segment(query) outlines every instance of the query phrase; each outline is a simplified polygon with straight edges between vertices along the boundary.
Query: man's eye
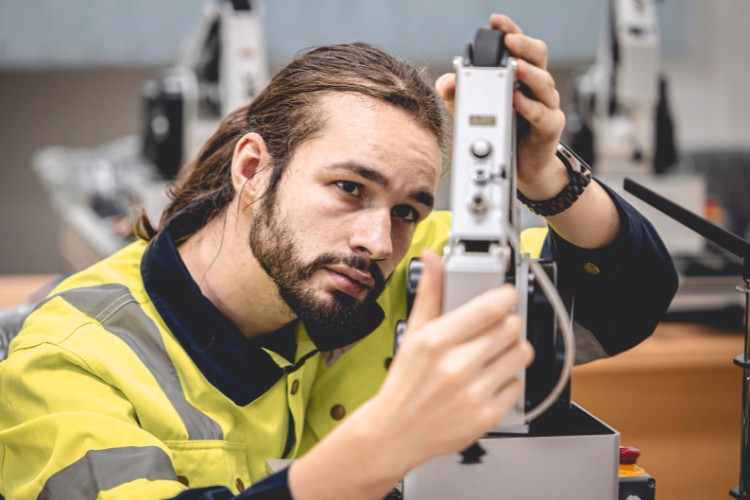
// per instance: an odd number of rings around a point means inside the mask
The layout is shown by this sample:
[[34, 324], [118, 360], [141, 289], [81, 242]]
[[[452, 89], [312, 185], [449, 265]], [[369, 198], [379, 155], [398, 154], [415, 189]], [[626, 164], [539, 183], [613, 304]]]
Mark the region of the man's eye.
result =
[[361, 189], [362, 185], [358, 183], [347, 181], [338, 181], [334, 184], [342, 190], [354, 196], [361, 196]]
[[412, 207], [408, 205], [399, 205], [392, 208], [392, 215], [396, 217], [400, 218], [408, 222], [414, 222], [418, 221], [419, 217], [419, 213]]

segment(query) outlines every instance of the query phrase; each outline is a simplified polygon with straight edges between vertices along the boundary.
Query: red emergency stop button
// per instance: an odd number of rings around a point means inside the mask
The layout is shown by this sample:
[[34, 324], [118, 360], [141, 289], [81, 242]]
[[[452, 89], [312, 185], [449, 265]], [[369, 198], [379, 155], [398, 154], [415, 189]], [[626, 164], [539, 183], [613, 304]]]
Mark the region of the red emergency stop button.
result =
[[632, 465], [636, 464], [639, 457], [641, 453], [639, 449], [631, 446], [620, 446], [619, 451], [620, 458], [619, 459], [619, 463], [622, 465]]
[[637, 467], [636, 463], [641, 453], [639, 449], [631, 446], [620, 446], [620, 456], [619, 475], [620, 477], [627, 476], [637, 476], [644, 475], [645, 471], [641, 467]]

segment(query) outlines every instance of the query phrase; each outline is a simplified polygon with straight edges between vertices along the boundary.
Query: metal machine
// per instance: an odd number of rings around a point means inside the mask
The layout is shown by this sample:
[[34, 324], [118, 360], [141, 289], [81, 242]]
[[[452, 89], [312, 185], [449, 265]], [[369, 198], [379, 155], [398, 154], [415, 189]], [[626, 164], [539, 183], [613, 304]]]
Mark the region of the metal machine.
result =
[[668, 98], [667, 81], [661, 70], [661, 36], [657, 19], [656, 0], [610, 0], [607, 29], [603, 33], [595, 63], [577, 80], [574, 98], [576, 108], [571, 124], [574, 131], [572, 142], [574, 148], [592, 167], [597, 176], [635, 205], [653, 223], [674, 256], [699, 254], [703, 251], [703, 241], [696, 235], [646, 204], [619, 189], [626, 174], [666, 194], [697, 212], [701, 212], [706, 195], [706, 182], [701, 176], [692, 173], [676, 172], [674, 168], [678, 159]]
[[[554, 287], [555, 263], [543, 263], [530, 259], [520, 246], [518, 233], [519, 207], [516, 197], [516, 117], [512, 105], [512, 95], [518, 84], [515, 77], [516, 62], [505, 50], [502, 32], [494, 30], [479, 30], [463, 56], [455, 60], [457, 80], [451, 199], [452, 219], [451, 238], [444, 254], [445, 270], [444, 311], [453, 309], [483, 291], [506, 282], [515, 284], [521, 298], [517, 311], [526, 319], [526, 334], [538, 353], [536, 360], [524, 373], [525, 391], [503, 422], [492, 432], [460, 455], [436, 458], [410, 472], [403, 481], [402, 494], [405, 500], [470, 498], [479, 500], [496, 498], [535, 499], [544, 498], [613, 500], [618, 498], [618, 469], [619, 433], [569, 401], [568, 380], [574, 357], [574, 342], [570, 317]], [[420, 266], [412, 265], [417, 274]]]
[[[465, 55], [454, 61], [457, 76], [456, 107], [451, 193], [452, 224], [450, 241], [444, 252], [445, 278], [443, 311], [450, 311], [482, 292], [506, 282], [514, 283], [522, 299], [518, 311], [528, 320], [530, 287], [547, 285], [547, 294], [554, 294], [554, 286], [544, 271], [521, 250], [519, 240], [520, 212], [516, 197], [516, 116], [512, 108], [513, 93], [516, 87], [516, 62], [504, 48], [501, 31], [482, 29], [477, 32], [474, 44], [468, 46]], [[497, 431], [528, 433], [523, 396]], [[562, 371], [560, 394], [573, 359], [573, 341], [566, 344], [567, 369]], [[568, 315], [561, 304], [557, 311], [564, 317]], [[563, 328], [569, 328], [569, 322], [563, 322]]]
[[581, 155], [600, 173], [610, 172], [625, 173], [662, 172], [674, 164], [677, 158], [667, 106], [666, 81], [661, 73], [660, 54], [660, 35], [654, 0], [609, 0], [609, 27], [600, 44], [596, 61], [583, 76], [578, 79], [575, 98], [581, 127], [591, 135], [591, 145], [580, 147]]
[[94, 148], [45, 147], [34, 155], [33, 166], [61, 219], [60, 244], [66, 272], [81, 269], [120, 249], [132, 240], [132, 221], [136, 214], [132, 207], [141, 204], [152, 221], [158, 221], [167, 202], [166, 187], [176, 176], [186, 159], [193, 157], [216, 129], [223, 116], [252, 99], [267, 83], [268, 73], [263, 28], [263, 9], [249, 0], [213, 0], [205, 9], [200, 27], [185, 44], [183, 53], [174, 64], [158, 78], [146, 82], [142, 89], [143, 105], [143, 121], [140, 133], [126, 136]]
[[572, 145], [592, 167], [597, 177], [614, 188], [645, 215], [652, 222], [674, 256], [695, 255], [703, 252], [704, 244], [701, 238], [656, 210], [620, 189], [626, 175], [665, 194], [696, 212], [701, 212], [706, 198], [706, 183], [703, 177], [693, 173], [677, 172], [675, 168], [678, 159], [668, 98], [667, 81], [661, 70], [661, 36], [657, 19], [656, 0], [610, 0], [607, 30], [603, 33], [595, 63], [577, 80], [574, 98], [576, 109], [570, 122], [573, 129]]
[[206, 7], [200, 27], [186, 44], [184, 52], [175, 65], [158, 79], [148, 81], [143, 88], [144, 105], [143, 148], [144, 156], [153, 162], [166, 179], [174, 178], [185, 159], [194, 156], [214, 131], [223, 117], [252, 99], [267, 83], [269, 76], [265, 47], [263, 25], [263, 9], [248, 0], [217, 0]]
[[687, 161], [679, 163], [673, 124], [668, 100], [669, 96], [666, 78], [663, 74], [661, 62], [661, 36], [657, 19], [656, 0], [610, 0], [608, 22], [595, 62], [576, 82], [574, 99], [576, 107], [569, 121], [572, 130], [571, 145], [592, 167], [596, 177], [604, 182], [639, 210], [654, 226], [664, 241], [680, 273], [680, 288], [669, 309], [670, 314], [693, 314], [697, 311], [711, 311], [740, 305], [733, 293], [715, 293], [731, 282], [736, 266], [734, 259], [690, 230], [621, 188], [627, 176], [695, 213], [704, 213], [709, 198], [709, 181], [705, 174]]

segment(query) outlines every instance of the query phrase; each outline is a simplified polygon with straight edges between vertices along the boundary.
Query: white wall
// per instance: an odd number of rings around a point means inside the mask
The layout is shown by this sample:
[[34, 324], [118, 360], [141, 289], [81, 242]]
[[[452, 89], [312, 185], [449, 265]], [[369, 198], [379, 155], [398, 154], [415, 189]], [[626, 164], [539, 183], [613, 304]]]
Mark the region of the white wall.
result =
[[669, 78], [672, 109], [677, 129], [678, 147], [684, 152], [708, 149], [738, 148], [746, 150], [750, 149], [750, 27], [750, 3], [746, 0], [680, 0], [686, 4], [682, 26], [689, 36], [683, 37], [687, 44], [687, 49], [672, 57], [665, 57], [664, 68]]

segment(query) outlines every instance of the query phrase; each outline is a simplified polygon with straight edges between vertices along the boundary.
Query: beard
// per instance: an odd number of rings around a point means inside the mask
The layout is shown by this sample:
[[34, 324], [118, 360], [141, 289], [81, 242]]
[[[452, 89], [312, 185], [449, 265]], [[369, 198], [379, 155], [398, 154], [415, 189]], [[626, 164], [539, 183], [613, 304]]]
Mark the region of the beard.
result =
[[[383, 320], [383, 312], [376, 300], [382, 292], [387, 282], [377, 264], [354, 254], [322, 253], [308, 263], [303, 259], [295, 242], [291, 224], [279, 214], [275, 193], [262, 199], [251, 226], [249, 244], [254, 256], [277, 287], [280, 297], [304, 324], [311, 339], [320, 350], [330, 350], [348, 345], [370, 333]], [[310, 280], [316, 272], [334, 264], [343, 265], [356, 269], [369, 272], [374, 282], [366, 297], [361, 301], [339, 290], [324, 292], [313, 289]]]

